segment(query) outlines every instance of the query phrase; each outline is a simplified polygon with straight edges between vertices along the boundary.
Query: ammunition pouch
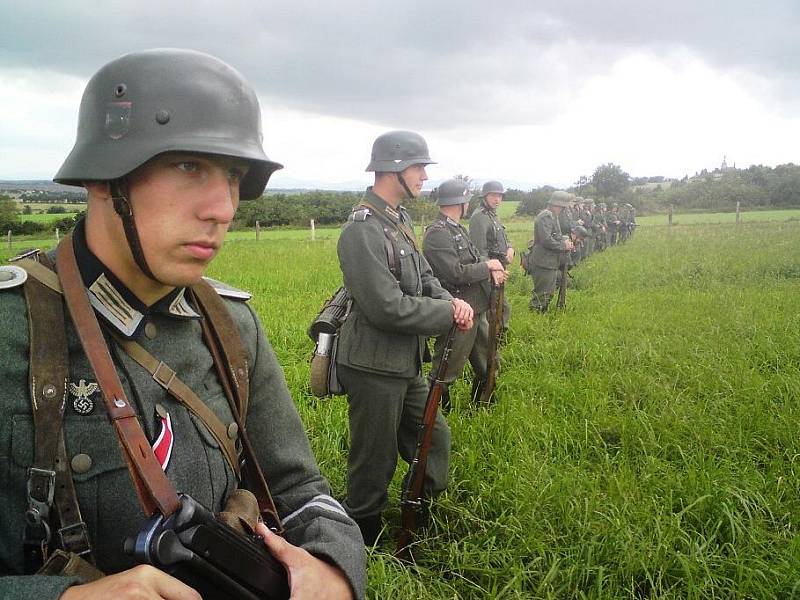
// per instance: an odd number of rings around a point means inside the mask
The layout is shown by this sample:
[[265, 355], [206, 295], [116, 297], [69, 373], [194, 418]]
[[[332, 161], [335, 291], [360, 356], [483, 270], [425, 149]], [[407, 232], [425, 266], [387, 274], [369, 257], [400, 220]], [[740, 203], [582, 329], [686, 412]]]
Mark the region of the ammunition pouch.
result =
[[55, 576], [63, 576], [76, 577], [80, 584], [90, 583], [106, 576], [93, 565], [74, 552], [66, 552], [60, 549], [52, 552], [42, 566], [37, 572], [38, 575]]

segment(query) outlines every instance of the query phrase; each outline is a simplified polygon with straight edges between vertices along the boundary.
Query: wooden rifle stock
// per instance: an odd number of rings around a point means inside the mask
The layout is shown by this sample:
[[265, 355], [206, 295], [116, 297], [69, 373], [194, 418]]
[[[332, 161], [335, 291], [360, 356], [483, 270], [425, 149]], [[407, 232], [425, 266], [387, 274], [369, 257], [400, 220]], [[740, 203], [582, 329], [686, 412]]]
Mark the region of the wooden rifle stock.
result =
[[432, 440], [433, 429], [438, 411], [444, 385], [442, 380], [446, 370], [457, 325], [453, 324], [447, 334], [442, 357], [430, 386], [426, 402], [422, 421], [419, 425], [417, 444], [401, 500], [401, 530], [395, 557], [405, 560], [411, 560], [410, 545], [417, 528], [417, 515], [423, 508], [424, 496], [424, 482], [427, 464], [427, 460]]
[[493, 400], [493, 396], [496, 385], [496, 379], [499, 366], [498, 349], [503, 330], [504, 294], [504, 283], [492, 285], [492, 297], [489, 310], [489, 325], [486, 372], [485, 377], [473, 387], [473, 403], [490, 404]]
[[566, 305], [567, 285], [568, 271], [569, 253], [564, 251], [561, 258], [560, 273], [561, 277], [557, 302], [557, 309], [564, 309]]

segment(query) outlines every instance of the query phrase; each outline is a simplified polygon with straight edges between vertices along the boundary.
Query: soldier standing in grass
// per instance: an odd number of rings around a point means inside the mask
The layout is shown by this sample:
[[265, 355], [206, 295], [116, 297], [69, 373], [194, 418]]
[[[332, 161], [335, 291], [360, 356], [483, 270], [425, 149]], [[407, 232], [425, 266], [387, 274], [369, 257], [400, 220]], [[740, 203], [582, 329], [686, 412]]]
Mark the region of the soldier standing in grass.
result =
[[[454, 296], [468, 302], [474, 311], [474, 327], [469, 330], [457, 332], [452, 343], [452, 349], [442, 381], [448, 386], [460, 375], [467, 360], [469, 360], [474, 372], [473, 387], [486, 377], [489, 326], [486, 315], [491, 296], [491, 283], [498, 285], [506, 281], [507, 275], [503, 262], [495, 258], [483, 258], [464, 227], [459, 222], [465, 215], [469, 200], [468, 186], [460, 179], [450, 179], [439, 185], [435, 193], [440, 212], [436, 219], [426, 228], [423, 243], [424, 255], [442, 286]], [[444, 350], [444, 335], [436, 339], [431, 371], [436, 372]], [[449, 390], [442, 396], [445, 407], [449, 404]]]
[[[0, 576], [0, 598], [60, 599], [125, 597], [179, 599], [200, 598], [193, 588], [152, 566], [140, 565], [124, 550], [124, 541], [137, 535], [152, 510], [178, 502], [176, 491], [187, 493], [215, 514], [255, 481], [243, 474], [257, 472], [249, 458], [241, 471], [242, 423], [249, 435], [257, 464], [261, 465], [285, 531], [284, 539], [251, 521], [271, 552], [288, 570], [292, 598], [362, 598], [365, 590], [365, 561], [358, 528], [333, 498], [320, 472], [274, 353], [244, 292], [202, 283], [202, 274], [220, 249], [240, 200], [260, 197], [276, 164], [262, 150], [260, 112], [255, 92], [234, 69], [214, 57], [189, 50], [162, 49], [129, 54], [106, 65], [89, 81], [81, 104], [76, 145], [54, 179], [60, 183], [88, 189], [88, 214], [54, 252], [3, 270], [0, 296], [2, 367], [0, 421], [14, 426], [0, 427]], [[136, 441], [135, 452], [125, 452], [108, 417], [113, 416]], [[85, 308], [80, 319], [63, 307], [62, 291]], [[147, 470], [135, 486], [125, 462]], [[226, 343], [215, 344], [205, 328], [226, 332]], [[228, 361], [219, 360], [211, 350], [220, 346]], [[267, 517], [260, 502], [253, 514]], [[69, 564], [52, 560], [68, 555]]]
[[600, 252], [604, 251], [607, 246], [607, 230], [605, 212], [606, 204], [601, 202], [602, 203], [595, 204], [593, 212], [593, 223], [595, 235], [595, 249]]
[[619, 237], [619, 233], [621, 222], [619, 215], [618, 203], [613, 202], [610, 210], [607, 214], [606, 222], [607, 224], [608, 246], [613, 246], [617, 244]]
[[[487, 260], [491, 258], [498, 259], [506, 266], [512, 263], [515, 253], [506, 234], [505, 229], [497, 214], [497, 210], [504, 199], [506, 193], [503, 184], [498, 181], [488, 181], [482, 186], [481, 195], [481, 203], [472, 213], [469, 225], [469, 235], [483, 260]], [[504, 296], [503, 311], [503, 332], [507, 333], [511, 310], [510, 304], [507, 296]]]
[[579, 216], [579, 224], [587, 230], [587, 236], [582, 247], [582, 259], [586, 259], [592, 255], [594, 251], [594, 221], [592, 212], [593, 200], [591, 199], [585, 199], [582, 204]]
[[547, 203], [547, 207], [538, 214], [534, 223], [534, 243], [529, 262], [532, 266], [532, 274], [534, 285], [530, 308], [541, 313], [546, 312], [553, 294], [560, 265], [565, 253], [572, 251], [574, 247], [571, 241], [563, 236], [559, 225], [558, 216], [564, 208], [568, 207], [572, 196], [568, 192], [560, 191], [554, 191]]
[[[404, 201], [418, 196], [427, 177], [425, 166], [432, 164], [426, 142], [419, 134], [408, 131], [391, 131], [378, 137], [373, 144], [371, 160], [366, 170], [375, 173], [375, 180], [342, 229], [337, 248], [344, 284], [353, 298], [352, 310], [340, 331], [337, 361], [339, 379], [348, 395], [350, 439], [346, 509], [360, 527], [366, 544], [374, 545], [381, 530], [381, 516], [388, 500], [388, 487], [396, 468], [398, 452], [407, 463], [412, 460], [429, 387], [421, 372], [427, 336], [441, 336], [455, 323], [462, 331], [472, 328], [473, 311], [469, 304], [453, 296], [439, 284], [419, 247], [409, 216], [400, 205]], [[426, 472], [426, 495], [432, 497], [445, 489], [447, 485], [451, 431], [441, 413], [437, 416]]]

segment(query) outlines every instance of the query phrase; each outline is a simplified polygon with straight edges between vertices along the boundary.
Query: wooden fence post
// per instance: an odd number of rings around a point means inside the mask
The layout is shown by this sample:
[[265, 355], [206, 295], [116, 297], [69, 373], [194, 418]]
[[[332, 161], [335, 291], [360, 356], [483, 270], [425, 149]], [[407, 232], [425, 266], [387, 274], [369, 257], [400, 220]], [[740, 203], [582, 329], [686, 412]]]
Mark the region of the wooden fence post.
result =
[[740, 225], [740, 201], [737, 201], [736, 206], [736, 225]]
[[670, 204], [668, 210], [668, 225], [671, 227], [673, 224], [673, 205]]
[[255, 228], [256, 240], [259, 241], [260, 239], [260, 222], [257, 220], [255, 223]]
[[311, 241], [315, 241], [315, 223], [314, 219], [311, 219], [310, 221], [311, 237]]
[[8, 249], [11, 250], [12, 248], [12, 231], [10, 230], [9, 229], [7, 233], [8, 245]]
[[55, 230], [55, 237], [57, 244], [60, 240], [59, 233], [59, 228], [56, 227]]

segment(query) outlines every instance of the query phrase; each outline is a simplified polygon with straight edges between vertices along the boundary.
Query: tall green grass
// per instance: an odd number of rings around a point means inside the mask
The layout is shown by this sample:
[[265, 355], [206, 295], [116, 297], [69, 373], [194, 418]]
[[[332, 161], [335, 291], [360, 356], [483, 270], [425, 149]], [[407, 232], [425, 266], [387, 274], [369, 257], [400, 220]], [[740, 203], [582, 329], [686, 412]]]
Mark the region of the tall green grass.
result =
[[[397, 525], [400, 469], [393, 483], [383, 540], [369, 556], [370, 598], [788, 598], [800, 596], [800, 440], [797, 435], [800, 418], [800, 220], [698, 226], [685, 224], [681, 214], [672, 228], [642, 225], [628, 243], [597, 254], [576, 268], [565, 310], [541, 315], [527, 312], [531, 284], [516, 264], [506, 289], [512, 305], [511, 332], [503, 353], [497, 404], [489, 409], [470, 407], [468, 376], [452, 388], [454, 406], [448, 417], [453, 433], [450, 487], [437, 504], [431, 525], [419, 542], [416, 567], [401, 565], [392, 556]], [[320, 230], [312, 243], [307, 232], [264, 232], [260, 241], [235, 233], [208, 273], [256, 294], [251, 303], [260, 315], [278, 355], [322, 469], [340, 498], [346, 492], [347, 412], [345, 399], [316, 400], [308, 393], [308, 361], [313, 346], [304, 332], [322, 302], [341, 282], [335, 249], [338, 230]], [[524, 248], [532, 223], [521, 221], [508, 224], [516, 248]]]
[[[513, 306], [510, 339], [504, 350], [498, 404], [487, 411], [468, 406], [469, 381], [459, 381], [453, 389], [451, 486], [436, 508], [434, 523], [419, 544], [419, 564], [412, 570], [391, 558], [398, 517], [399, 475], [395, 481], [382, 544], [370, 556], [370, 596], [374, 598], [608, 598], [792, 597], [800, 583], [797, 521], [800, 517], [797, 426], [800, 410], [800, 310], [800, 222], [745, 223], [741, 225], [642, 227], [627, 244], [609, 249], [576, 268], [566, 311], [542, 315], [527, 312], [530, 281], [516, 267], [507, 288]], [[312, 242], [288, 239], [232, 242], [212, 268], [215, 275], [256, 292], [254, 302], [276, 347], [321, 465], [338, 495], [344, 495], [347, 439], [346, 403], [343, 398], [321, 401], [309, 397], [307, 381], [311, 344], [304, 332], [322, 301], [340, 282], [333, 238]], [[523, 248], [531, 223], [509, 225], [516, 247]]]

